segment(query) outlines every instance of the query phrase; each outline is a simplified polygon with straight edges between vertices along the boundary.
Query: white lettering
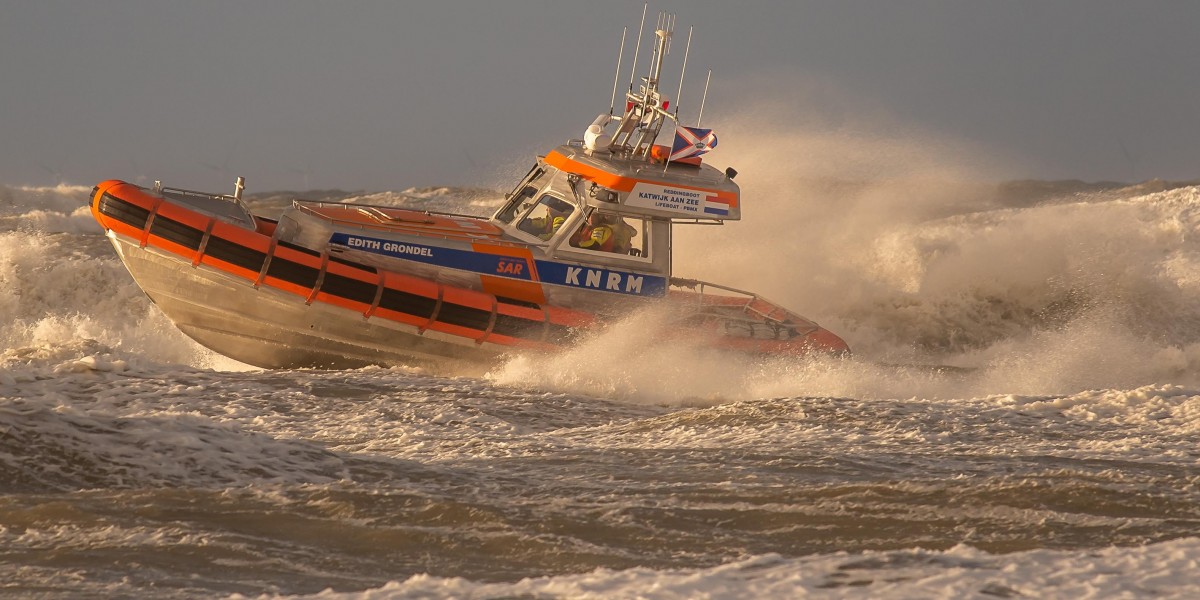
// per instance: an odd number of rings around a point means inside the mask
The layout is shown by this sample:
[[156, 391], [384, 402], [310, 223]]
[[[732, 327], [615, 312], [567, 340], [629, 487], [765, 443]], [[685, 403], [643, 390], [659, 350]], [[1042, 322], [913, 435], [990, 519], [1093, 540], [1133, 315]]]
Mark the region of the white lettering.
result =
[[354, 237], [348, 237], [347, 241], [347, 245], [353, 247], [359, 247], [371, 249], [379, 249], [380, 245], [379, 241]]
[[702, 194], [695, 192], [690, 192], [678, 190], [667, 188], [663, 188], [663, 193], [674, 195], [687, 197], [694, 198], [698, 198]]
[[617, 273], [609, 273], [607, 283], [605, 288], [609, 290], [620, 291], [620, 287], [621, 275]]
[[599, 288], [600, 286], [602, 272], [589, 269], [586, 276], [585, 286]]
[[582, 271], [582, 269], [577, 267], [567, 267], [566, 280], [567, 285], [572, 285], [579, 286], [580, 284], [579, 279], [579, 275]]
[[429, 257], [433, 258], [433, 254], [430, 248], [421, 247], [398, 243], [388, 242], [381, 244], [378, 241], [364, 240], [365, 243], [373, 244], [372, 248], [395, 254], [406, 254]]
[[625, 292], [631, 292], [640, 294], [642, 285], [643, 278], [638, 276], [628, 275], [626, 278], [626, 285]]

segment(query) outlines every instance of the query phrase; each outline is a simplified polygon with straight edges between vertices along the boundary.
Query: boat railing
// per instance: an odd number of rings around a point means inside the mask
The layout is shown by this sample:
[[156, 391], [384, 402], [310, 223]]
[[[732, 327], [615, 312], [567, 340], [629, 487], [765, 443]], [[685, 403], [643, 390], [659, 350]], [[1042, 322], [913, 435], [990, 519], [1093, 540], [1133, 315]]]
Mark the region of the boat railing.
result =
[[402, 210], [419, 213], [431, 216], [437, 216], [474, 219], [478, 220], [484, 218], [478, 215], [427, 210], [422, 210], [398, 206], [393, 206], [377, 204], [344, 203], [294, 199], [293, 206], [303, 211], [310, 212], [310, 206], [317, 208], [331, 207], [336, 208], [344, 208], [351, 207], [359, 209], [392, 210]]
[[240, 199], [232, 195], [224, 194], [215, 194], [208, 192], [204, 192], [171, 187], [156, 187], [155, 191], [159, 193], [168, 193], [190, 197], [205, 199], [222, 200], [234, 203], [241, 203]]
[[[412, 211], [423, 215], [478, 220], [486, 220], [477, 215], [414, 209], [383, 205], [355, 204], [300, 200], [293, 200], [293, 206], [301, 212], [327, 221], [335, 225], [363, 230], [385, 231], [405, 227], [404, 223], [387, 223], [372, 224], [337, 218], [316, 211], [321, 208], [343, 208], [351, 207], [359, 209], [376, 210], [383, 209]], [[526, 245], [490, 236], [473, 235], [467, 231], [462, 231], [451, 234], [438, 232], [429, 228], [422, 228], [421, 236], [448, 240], [459, 239], [477, 239], [486, 237], [489, 244], [512, 247], [528, 247]], [[420, 223], [412, 223], [407, 227], [411, 229]]]
[[[173, 199], [187, 204], [195, 209], [226, 221], [232, 222], [253, 228], [254, 224], [252, 213], [242, 199], [235, 195], [217, 194], [179, 188], [161, 186], [158, 181], [152, 190], [157, 194], [164, 197], [170, 195]], [[238, 207], [242, 213], [227, 212], [216, 210], [209, 202], [220, 201]], [[189, 200], [200, 200], [200, 203], [187, 202]]]
[[[729, 286], [693, 279], [671, 277], [669, 281], [671, 286], [696, 290], [697, 296], [697, 305], [702, 308], [713, 306], [729, 306], [736, 307], [749, 316], [756, 316], [762, 319], [780, 324], [789, 323], [794, 324], [798, 317], [778, 304], [754, 293]], [[725, 292], [729, 292], [746, 297], [744, 301], [739, 303], [721, 304], [710, 300], [706, 301], [706, 288], [714, 288]], [[709, 298], [718, 295], [709, 293]], [[722, 298], [731, 298], [728, 296], [718, 296]]]

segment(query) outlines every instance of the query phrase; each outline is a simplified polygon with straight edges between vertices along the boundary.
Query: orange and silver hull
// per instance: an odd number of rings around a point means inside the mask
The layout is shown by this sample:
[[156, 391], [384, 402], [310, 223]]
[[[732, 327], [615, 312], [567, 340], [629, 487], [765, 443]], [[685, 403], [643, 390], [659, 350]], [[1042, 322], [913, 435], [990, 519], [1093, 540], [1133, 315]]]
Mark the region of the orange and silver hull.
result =
[[[264, 368], [326, 367], [343, 368], [379, 364], [421, 364], [440, 367], [461, 363], [487, 363], [510, 351], [552, 351], [568, 345], [578, 332], [592, 328], [597, 320], [593, 313], [549, 304], [507, 299], [485, 290], [471, 289], [351, 260], [280, 239], [275, 222], [252, 215], [232, 199], [177, 190], [153, 191], [113, 179], [96, 186], [91, 210], [137, 283], [183, 332], [210, 349], [240, 361]], [[714, 346], [744, 353], [789, 356], [849, 351], [843, 340], [805, 320], [757, 299], [750, 301], [674, 290], [666, 300], [696, 314], [680, 328], [711, 331]], [[789, 323], [791, 333], [763, 339], [753, 332], [756, 323]], [[730, 323], [750, 325], [750, 335], [728, 335]]]
[[562, 346], [575, 330], [591, 322], [589, 314], [547, 306], [535, 308], [502, 302], [494, 295], [458, 288], [347, 261], [295, 245], [280, 243], [273, 236], [274, 222], [256, 219], [254, 230], [184, 207], [125, 182], [107, 181], [97, 186], [91, 208], [137, 283], [181, 330], [208, 348], [249, 364], [267, 368], [315, 366], [339, 368], [376, 364], [438, 363], [487, 360], [511, 349], [546, 350]]

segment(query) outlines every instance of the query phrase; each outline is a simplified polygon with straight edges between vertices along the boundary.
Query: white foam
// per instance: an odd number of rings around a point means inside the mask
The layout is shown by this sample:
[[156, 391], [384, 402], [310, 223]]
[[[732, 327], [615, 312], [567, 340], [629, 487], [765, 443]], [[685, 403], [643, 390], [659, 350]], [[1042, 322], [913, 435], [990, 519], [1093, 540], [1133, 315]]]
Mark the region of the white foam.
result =
[[81, 241], [102, 252], [110, 250], [103, 238], [82, 238], [71, 235], [56, 235], [32, 231], [0, 232], [0, 365], [57, 345], [69, 346], [84, 340], [91, 340], [109, 348], [119, 349], [165, 362], [194, 363], [205, 360], [206, 353], [174, 327], [149, 301], [114, 255], [96, 257], [81, 246]]
[[343, 600], [359, 599], [388, 600], [440, 597], [470, 598], [527, 597], [686, 599], [796, 598], [812, 596], [824, 598], [934, 598], [1014, 597], [1097, 599], [1147, 597], [1187, 598], [1200, 596], [1200, 582], [1192, 575], [1200, 565], [1200, 539], [1190, 538], [1137, 547], [1082, 551], [1038, 550], [995, 555], [962, 545], [944, 551], [914, 550], [835, 554], [796, 558], [773, 555], [756, 556], [705, 569], [654, 570], [642, 567], [624, 570], [598, 569], [589, 573], [529, 578], [510, 583], [493, 583], [420, 575], [361, 592], [335, 592], [331, 590], [303, 597]]

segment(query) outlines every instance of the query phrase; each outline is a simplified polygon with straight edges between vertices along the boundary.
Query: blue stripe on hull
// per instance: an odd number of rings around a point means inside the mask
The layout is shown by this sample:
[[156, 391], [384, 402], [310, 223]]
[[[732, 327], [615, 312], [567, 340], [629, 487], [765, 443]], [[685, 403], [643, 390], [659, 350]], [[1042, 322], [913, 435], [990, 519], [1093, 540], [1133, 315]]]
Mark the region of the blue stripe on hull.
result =
[[597, 267], [590, 267], [544, 260], [535, 260], [539, 279], [534, 279], [525, 259], [436, 246], [383, 239], [344, 233], [333, 233], [330, 243], [393, 258], [408, 260], [441, 267], [525, 281], [539, 281], [546, 284], [637, 296], [660, 297], [666, 295], [667, 281], [665, 277]]

